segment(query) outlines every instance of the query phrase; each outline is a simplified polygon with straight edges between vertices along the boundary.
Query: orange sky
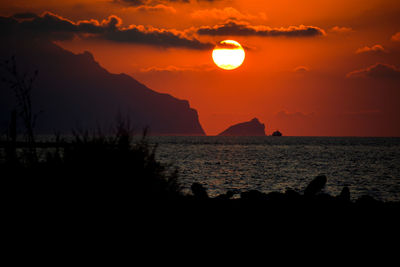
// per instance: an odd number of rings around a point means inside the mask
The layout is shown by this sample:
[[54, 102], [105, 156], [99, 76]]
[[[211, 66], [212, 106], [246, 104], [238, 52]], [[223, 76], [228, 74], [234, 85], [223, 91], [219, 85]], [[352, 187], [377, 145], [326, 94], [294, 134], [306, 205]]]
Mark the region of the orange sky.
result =
[[[152, 40], [148, 42], [131, 41], [122, 43], [111, 39], [89, 38], [85, 35], [78, 35], [72, 40], [57, 41], [61, 46], [74, 52], [90, 51], [101, 65], [115, 73], [125, 72], [157, 91], [171, 94], [176, 97], [189, 100], [191, 106], [199, 112], [200, 121], [207, 134], [216, 135], [232, 124], [258, 117], [266, 126], [267, 135], [278, 129], [286, 135], [337, 136], [400, 136], [400, 33], [400, 2], [396, 0], [312, 0], [296, 1], [194, 0], [188, 1], [142, 0], [140, 5], [131, 5], [140, 1], [87, 0], [83, 1], [18, 0], [11, 3], [0, 3], [0, 15], [10, 15], [22, 12], [33, 12], [39, 15], [47, 10], [74, 23], [83, 20], [96, 19], [99, 23], [113, 14], [122, 20], [122, 27], [143, 25], [149, 29], [167, 30], [190, 39], [194, 38], [202, 43], [214, 43], [226, 39], [238, 40], [246, 49], [246, 59], [241, 67], [232, 71], [219, 70], [212, 62], [211, 49], [196, 49], [189, 46], [169, 45]], [[286, 33], [292, 28], [300, 29], [302, 25], [316, 29], [318, 33], [309, 35], [301, 29], [296, 37]], [[235, 24], [235, 30], [229, 29], [228, 34], [222, 35], [214, 29], [228, 26], [230, 22]], [[201, 33], [201, 29], [208, 29], [213, 35]], [[278, 32], [277, 36], [270, 34], [271, 29]], [[240, 26], [242, 31], [236, 30]]]

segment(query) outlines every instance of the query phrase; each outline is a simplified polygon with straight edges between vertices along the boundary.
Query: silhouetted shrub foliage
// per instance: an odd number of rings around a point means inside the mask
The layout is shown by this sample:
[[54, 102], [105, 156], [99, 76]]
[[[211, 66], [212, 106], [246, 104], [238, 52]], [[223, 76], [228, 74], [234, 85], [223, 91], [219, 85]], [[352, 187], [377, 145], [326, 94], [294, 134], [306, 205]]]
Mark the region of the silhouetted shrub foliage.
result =
[[108, 136], [104, 135], [99, 132], [90, 134], [89, 132], [75, 133], [72, 141], [67, 142], [58, 138], [53, 147], [46, 148], [47, 153], [35, 162], [29, 162], [24, 153], [19, 154], [11, 165], [10, 162], [4, 161], [0, 164], [4, 177], [10, 184], [22, 187], [14, 190], [27, 190], [24, 194], [29, 195], [33, 193], [37, 196], [51, 195], [56, 198], [63, 197], [72, 197], [71, 201], [78, 201], [83, 199], [94, 198], [103, 201], [111, 201], [143, 200], [150, 201], [156, 200], [175, 199], [181, 197], [181, 190], [177, 180], [177, 170], [171, 166], [158, 162], [155, 157], [156, 145], [149, 144], [145, 132], [139, 141], [134, 141], [132, 131], [123, 124], [119, 124], [114, 135]]

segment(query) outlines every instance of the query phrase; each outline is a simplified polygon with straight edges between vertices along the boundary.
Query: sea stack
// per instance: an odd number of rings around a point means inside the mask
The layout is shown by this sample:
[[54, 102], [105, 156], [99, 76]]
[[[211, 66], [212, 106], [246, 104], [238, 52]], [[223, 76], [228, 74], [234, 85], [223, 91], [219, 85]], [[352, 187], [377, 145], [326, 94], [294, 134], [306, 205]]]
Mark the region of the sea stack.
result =
[[219, 134], [218, 136], [265, 136], [265, 125], [260, 122], [257, 118], [255, 118], [250, 121], [237, 124], [231, 126], [227, 129]]

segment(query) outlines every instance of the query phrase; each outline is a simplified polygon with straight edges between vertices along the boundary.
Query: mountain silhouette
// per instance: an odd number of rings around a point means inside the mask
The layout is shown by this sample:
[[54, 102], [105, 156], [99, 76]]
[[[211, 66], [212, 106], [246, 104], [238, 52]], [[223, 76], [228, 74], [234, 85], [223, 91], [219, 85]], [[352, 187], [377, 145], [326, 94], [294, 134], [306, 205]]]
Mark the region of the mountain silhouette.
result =
[[[90, 52], [75, 54], [62, 48], [50, 41], [42, 38], [30, 37], [20, 34], [14, 33], [5, 35], [0, 44], [0, 58], [2, 62], [15, 55], [19, 72], [38, 70], [38, 77], [32, 92], [33, 107], [35, 111], [42, 110], [38, 120], [37, 133], [52, 133], [56, 130], [62, 133], [67, 133], [76, 128], [93, 129], [100, 126], [107, 126], [112, 125], [118, 113], [128, 117], [132, 121], [132, 125], [135, 129], [140, 130], [145, 127], [150, 127], [150, 134], [173, 135], [201, 135], [205, 134], [199, 122], [197, 111], [190, 106], [188, 101], [175, 98], [171, 95], [155, 92], [126, 74], [113, 74], [101, 67]], [[15, 106], [15, 97], [13, 91], [4, 84], [0, 82], [0, 125], [2, 129], [9, 120], [10, 112]]]
[[237, 124], [231, 126], [227, 129], [219, 134], [219, 136], [265, 136], [265, 125], [260, 123], [260, 121], [256, 118], [255, 118], [250, 121]]

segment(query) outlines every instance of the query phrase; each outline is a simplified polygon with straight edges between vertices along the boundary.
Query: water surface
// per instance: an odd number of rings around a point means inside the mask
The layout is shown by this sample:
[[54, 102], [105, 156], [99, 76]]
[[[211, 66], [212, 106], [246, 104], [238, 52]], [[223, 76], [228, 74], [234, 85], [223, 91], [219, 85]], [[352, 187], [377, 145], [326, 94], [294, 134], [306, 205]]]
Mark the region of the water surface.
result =
[[314, 177], [320, 174], [325, 174], [328, 179], [325, 191], [330, 194], [335, 195], [339, 194], [343, 186], [349, 186], [353, 199], [366, 194], [381, 200], [395, 200], [400, 201], [400, 138], [368, 138], [304, 137], [151, 137], [150, 140], [159, 144], [157, 156], [162, 162], [172, 163], [180, 169], [180, 182], [187, 191], [193, 182], [199, 182], [207, 187], [209, 195], [214, 196], [232, 190], [239, 192], [254, 189], [267, 193], [273, 191], [283, 192], [290, 188], [301, 192]]

